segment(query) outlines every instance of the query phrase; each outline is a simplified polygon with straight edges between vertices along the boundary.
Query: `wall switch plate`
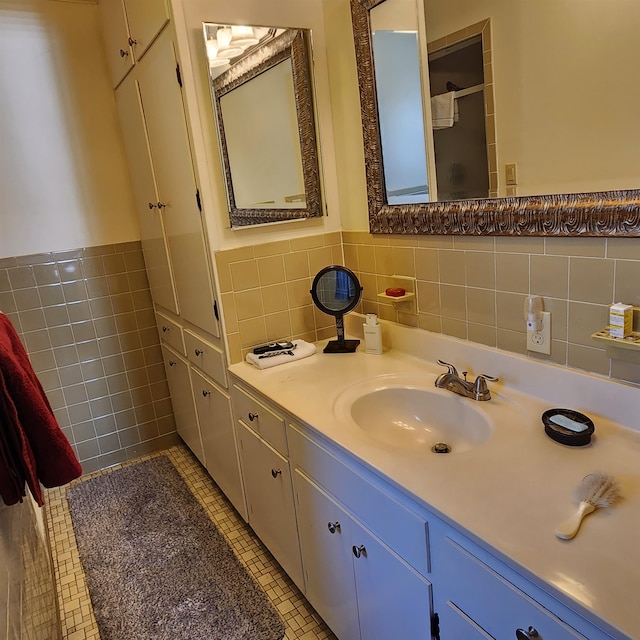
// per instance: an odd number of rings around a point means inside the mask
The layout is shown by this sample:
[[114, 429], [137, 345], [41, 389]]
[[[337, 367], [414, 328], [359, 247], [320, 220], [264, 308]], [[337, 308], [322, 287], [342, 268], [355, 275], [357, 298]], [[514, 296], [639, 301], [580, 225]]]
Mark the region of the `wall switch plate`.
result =
[[551, 327], [550, 312], [542, 312], [542, 328], [538, 331], [533, 331], [527, 330], [527, 350], [550, 355], [551, 351]]
[[506, 185], [517, 185], [517, 167], [516, 163], [511, 163], [509, 164], [505, 164], [505, 177]]

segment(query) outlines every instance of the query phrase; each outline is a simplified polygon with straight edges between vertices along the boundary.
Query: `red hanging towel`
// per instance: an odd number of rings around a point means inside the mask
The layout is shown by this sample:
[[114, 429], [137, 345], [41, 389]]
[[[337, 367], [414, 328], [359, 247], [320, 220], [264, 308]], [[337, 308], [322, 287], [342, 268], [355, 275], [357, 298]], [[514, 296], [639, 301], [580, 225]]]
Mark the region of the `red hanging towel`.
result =
[[69, 442], [59, 426], [47, 397], [32, 367], [25, 349], [8, 317], [0, 312], [0, 495], [7, 506], [23, 500], [26, 483], [39, 506], [44, 504], [40, 483], [46, 487], [61, 486], [82, 475], [82, 468]]

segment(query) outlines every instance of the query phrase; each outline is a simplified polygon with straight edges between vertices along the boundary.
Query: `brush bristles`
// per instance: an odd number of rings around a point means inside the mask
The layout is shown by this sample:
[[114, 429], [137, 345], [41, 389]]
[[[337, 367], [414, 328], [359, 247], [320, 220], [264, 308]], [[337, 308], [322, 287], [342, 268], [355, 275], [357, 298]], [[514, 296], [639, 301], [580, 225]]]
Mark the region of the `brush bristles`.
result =
[[587, 502], [596, 507], [609, 507], [619, 496], [619, 486], [615, 479], [604, 473], [598, 472], [587, 475], [575, 492], [575, 497], [578, 502]]

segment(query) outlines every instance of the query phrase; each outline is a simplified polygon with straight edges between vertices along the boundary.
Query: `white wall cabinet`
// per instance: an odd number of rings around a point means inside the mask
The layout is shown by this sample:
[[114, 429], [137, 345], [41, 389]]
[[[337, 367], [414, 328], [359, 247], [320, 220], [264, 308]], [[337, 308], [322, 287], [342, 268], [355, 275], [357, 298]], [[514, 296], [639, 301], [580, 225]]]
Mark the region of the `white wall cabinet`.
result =
[[[192, 162], [191, 151], [181, 91], [177, 73], [178, 64], [169, 31], [165, 30], [140, 64], [136, 74], [144, 116], [158, 199], [154, 206], [163, 212], [164, 227], [177, 296], [180, 317], [211, 335], [219, 335], [218, 321], [215, 317], [211, 270], [199, 203], [199, 196]], [[140, 201], [154, 204], [153, 192]]]
[[106, 52], [113, 86], [117, 86], [134, 65], [141, 59], [154, 39], [169, 20], [169, 11], [165, 0], [101, 0], [99, 6]]
[[146, 267], [152, 296], [155, 303], [177, 315], [178, 307], [172, 268], [170, 262], [165, 230], [163, 209], [158, 209], [157, 204], [160, 200], [157, 190], [138, 83], [134, 76], [128, 76], [115, 92], [117, 107], [130, 171], [134, 197]]

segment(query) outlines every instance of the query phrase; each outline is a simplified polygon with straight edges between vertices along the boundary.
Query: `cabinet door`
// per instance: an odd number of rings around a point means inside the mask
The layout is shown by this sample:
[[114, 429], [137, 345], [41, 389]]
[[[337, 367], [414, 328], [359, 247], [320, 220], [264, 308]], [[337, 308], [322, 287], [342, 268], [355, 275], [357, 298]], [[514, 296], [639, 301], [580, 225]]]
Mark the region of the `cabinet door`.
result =
[[100, 0], [99, 7], [101, 24], [107, 59], [113, 86], [117, 86], [134, 64], [133, 50], [129, 42], [129, 37], [126, 13], [123, 0]]
[[157, 207], [158, 200], [147, 136], [145, 123], [136, 80], [129, 75], [116, 90], [115, 95], [130, 173], [141, 236], [142, 246], [153, 299], [159, 305], [177, 314], [178, 309], [173, 279], [165, 236], [162, 210]]
[[193, 398], [188, 364], [186, 360], [165, 345], [162, 345], [165, 367], [175, 418], [177, 432], [189, 448], [204, 466], [205, 462]]
[[297, 586], [304, 590], [298, 536], [289, 465], [287, 460], [254, 432], [238, 420], [237, 424], [242, 472], [248, 511], [249, 524]]
[[365, 529], [354, 521], [351, 543], [354, 554], [353, 564], [355, 571], [361, 636], [367, 640], [394, 640], [398, 638], [431, 639], [431, 586], [428, 582]]
[[146, 123], [160, 206], [164, 213], [164, 221], [180, 312], [181, 317], [213, 335], [217, 335], [217, 321], [214, 314], [213, 299], [208, 253], [196, 194], [197, 190], [181, 92], [176, 73], [177, 62], [169, 32], [165, 30], [140, 64], [138, 76], [140, 92]]
[[192, 367], [191, 372], [192, 385], [207, 470], [213, 479], [245, 520], [247, 516], [241, 477], [229, 396], [204, 376]]
[[126, 11], [129, 28], [130, 37], [134, 42], [133, 47], [136, 60], [140, 60], [150, 45], [153, 40], [169, 20], [169, 11], [165, 0], [126, 0]]
[[294, 483], [297, 500], [298, 525], [306, 589], [305, 596], [340, 640], [359, 640], [360, 635], [351, 543], [351, 519], [341, 507], [305, 475], [297, 469], [294, 473]]

